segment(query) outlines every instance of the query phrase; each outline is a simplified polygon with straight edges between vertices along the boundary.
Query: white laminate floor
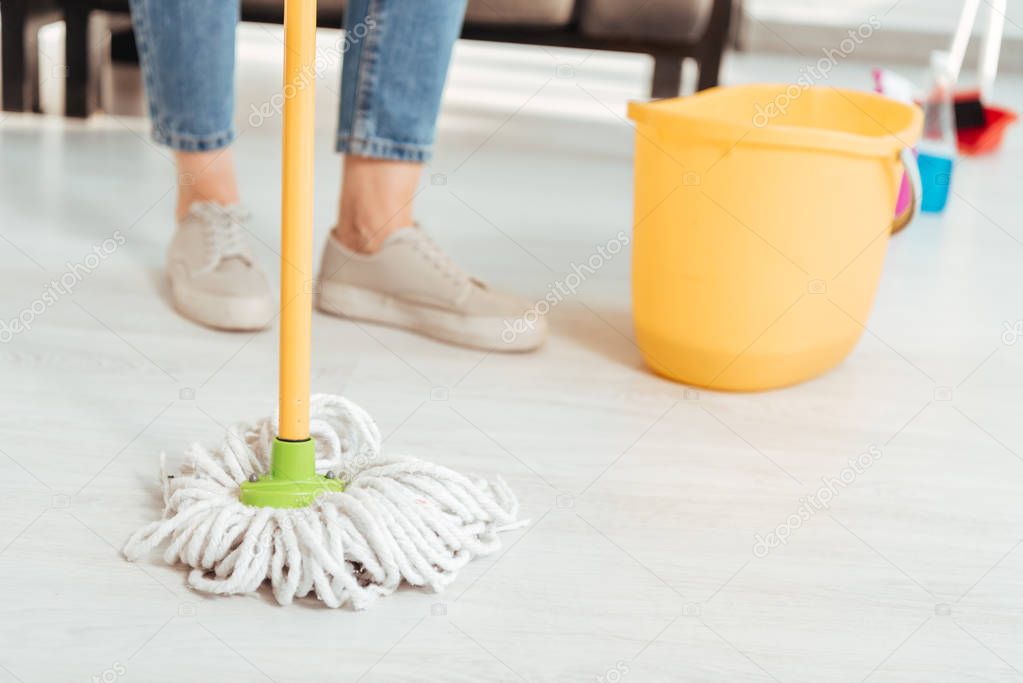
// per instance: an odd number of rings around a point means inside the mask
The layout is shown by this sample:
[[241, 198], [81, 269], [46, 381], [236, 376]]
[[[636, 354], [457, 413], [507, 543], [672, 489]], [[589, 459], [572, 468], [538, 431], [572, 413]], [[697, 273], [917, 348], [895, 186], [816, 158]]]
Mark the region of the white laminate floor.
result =
[[[504, 356], [456, 349], [395, 331], [315, 316], [314, 389], [346, 394], [372, 411], [387, 436], [386, 446], [488, 476], [503, 475], [520, 495], [530, 527], [508, 534], [502, 553], [471, 565], [443, 595], [404, 590], [366, 612], [330, 611], [308, 602], [280, 609], [267, 594], [213, 600], [188, 591], [179, 567], [125, 563], [117, 551], [131, 530], [159, 514], [157, 454], [178, 455], [189, 441], [216, 439], [226, 424], [271, 412], [275, 393], [275, 334], [218, 334], [184, 322], [168, 308], [159, 266], [169, 233], [175, 180], [167, 152], [147, 142], [145, 120], [122, 112], [81, 123], [28, 115], [0, 120], [0, 318], [6, 321], [37, 304], [30, 328], [0, 347], [0, 681], [808, 681], [1023, 681], [1023, 196], [1020, 184], [1023, 133], [1014, 129], [1000, 155], [961, 163], [947, 215], [922, 219], [892, 241], [875, 309], [856, 352], [833, 373], [796, 387], [752, 396], [689, 390], [648, 374], [632, 341], [626, 252], [606, 264], [551, 313], [551, 342], [537, 354]], [[418, 215], [459, 260], [497, 284], [539, 297], [631, 222], [631, 131], [623, 117], [625, 100], [643, 95], [650, 67], [645, 58], [465, 43], [458, 46], [436, 154], [423, 185]], [[279, 120], [252, 126], [248, 114], [278, 87], [279, 30], [245, 26], [242, 32], [237, 160], [262, 262], [275, 265]], [[317, 243], [325, 236], [335, 209], [338, 163], [331, 151], [337, 72], [332, 67], [320, 82]], [[726, 63], [726, 81], [795, 80], [806, 58], [737, 55]], [[94, 264], [69, 294], [44, 299], [47, 283], [87, 260]], [[868, 88], [869, 63], [839, 64], [831, 82]], [[832, 489], [829, 506], [794, 524], [805, 498]], [[1000, 81], [1000, 99], [1023, 109], [1023, 78]], [[785, 544], [765, 552], [755, 539], [788, 525]], [[849, 460], [872, 450], [868, 467], [841, 484]], [[125, 241], [98, 263], [87, 255], [116, 234]]]

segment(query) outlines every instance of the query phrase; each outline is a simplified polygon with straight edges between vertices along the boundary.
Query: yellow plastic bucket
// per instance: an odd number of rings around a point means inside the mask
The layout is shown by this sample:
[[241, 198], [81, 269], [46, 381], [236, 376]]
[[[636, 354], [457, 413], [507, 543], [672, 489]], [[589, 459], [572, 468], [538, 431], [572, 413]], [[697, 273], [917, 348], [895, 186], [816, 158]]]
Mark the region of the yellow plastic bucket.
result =
[[690, 384], [726, 390], [761, 390], [800, 382], [832, 368], [852, 350], [865, 326], [880, 277], [903, 170], [900, 154], [918, 141], [923, 118], [919, 109], [870, 93], [788, 85], [750, 85], [715, 89], [684, 98], [629, 104], [629, 116], [636, 124], [633, 266], [633, 306], [637, 341], [647, 363], [659, 374]]

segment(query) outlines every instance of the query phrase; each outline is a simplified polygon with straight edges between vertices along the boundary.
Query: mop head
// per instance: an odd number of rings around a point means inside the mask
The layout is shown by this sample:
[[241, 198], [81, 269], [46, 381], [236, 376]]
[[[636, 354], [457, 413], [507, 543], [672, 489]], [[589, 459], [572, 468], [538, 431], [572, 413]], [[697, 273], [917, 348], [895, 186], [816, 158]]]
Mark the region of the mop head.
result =
[[446, 468], [412, 458], [380, 459], [381, 437], [377, 425], [364, 410], [340, 396], [314, 395], [311, 400], [311, 436], [315, 443], [317, 472], [333, 472], [346, 483], [345, 491], [323, 493], [307, 508], [250, 507], [239, 501], [239, 484], [269, 471], [272, 443], [277, 430], [273, 419], [239, 425], [229, 432], [218, 450], [195, 444], [188, 449], [180, 475], [162, 476], [165, 508], [163, 518], [140, 529], [128, 541], [123, 551], [128, 560], [140, 559], [169, 539], [163, 558], [169, 563], [180, 562], [192, 568], [187, 581], [195, 590], [213, 594], [252, 593], [267, 579], [280, 605], [313, 594], [329, 607], [365, 608], [377, 598], [394, 592], [402, 582], [439, 591], [454, 580], [459, 569], [473, 559], [499, 550], [498, 532], [519, 527], [517, 500], [504, 482], [474, 480]]

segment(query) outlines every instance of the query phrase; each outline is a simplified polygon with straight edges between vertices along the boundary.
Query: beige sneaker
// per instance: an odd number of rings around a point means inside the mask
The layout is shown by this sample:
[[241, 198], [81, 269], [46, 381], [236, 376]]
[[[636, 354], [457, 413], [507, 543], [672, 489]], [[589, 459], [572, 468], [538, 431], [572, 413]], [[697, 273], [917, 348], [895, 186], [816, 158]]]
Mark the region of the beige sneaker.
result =
[[490, 289], [487, 285], [465, 273], [418, 227], [405, 227], [394, 232], [376, 253], [366, 255], [349, 250], [331, 233], [324, 250], [319, 278], [318, 307], [324, 312], [403, 328], [454, 344], [498, 351], [529, 351], [541, 345], [546, 335], [546, 321], [527, 300]]
[[189, 319], [210, 327], [228, 330], [257, 330], [265, 328], [273, 318], [275, 310], [274, 298], [266, 278], [252, 259], [242, 225], [248, 218], [247, 211], [237, 206], [225, 207], [212, 202], [194, 203], [179, 225], [168, 250], [167, 269], [173, 302], [178, 311]]

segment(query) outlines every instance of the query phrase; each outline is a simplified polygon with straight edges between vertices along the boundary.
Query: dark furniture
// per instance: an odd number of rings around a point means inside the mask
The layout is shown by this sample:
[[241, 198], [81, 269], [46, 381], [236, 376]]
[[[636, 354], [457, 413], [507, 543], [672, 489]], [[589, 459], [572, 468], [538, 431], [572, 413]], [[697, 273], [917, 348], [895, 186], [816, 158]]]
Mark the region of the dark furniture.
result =
[[39, 110], [39, 83], [37, 35], [40, 27], [61, 17], [54, 0], [0, 0], [0, 60], [2, 64], [2, 91], [3, 109], [7, 111]]
[[[697, 90], [717, 85], [721, 56], [727, 42], [734, 0], [470, 0], [462, 35], [465, 39], [643, 53], [655, 57], [651, 94], [654, 98], [676, 96], [680, 93], [683, 61], [692, 58], [698, 66]], [[0, 0], [3, 26], [3, 109], [13, 111], [38, 108], [37, 71], [32, 71], [38, 27], [62, 15], [66, 23], [66, 116], [87, 117], [98, 105], [95, 65], [98, 51], [111, 50], [115, 59], [134, 59], [134, 42], [126, 22], [127, 0]], [[283, 0], [242, 0], [243, 21], [280, 23], [283, 18]], [[344, 0], [319, 0], [318, 23], [324, 27], [340, 27], [343, 21]]]

